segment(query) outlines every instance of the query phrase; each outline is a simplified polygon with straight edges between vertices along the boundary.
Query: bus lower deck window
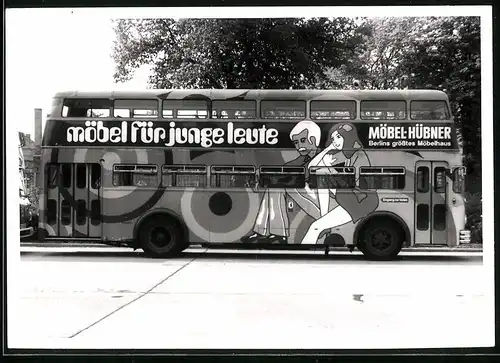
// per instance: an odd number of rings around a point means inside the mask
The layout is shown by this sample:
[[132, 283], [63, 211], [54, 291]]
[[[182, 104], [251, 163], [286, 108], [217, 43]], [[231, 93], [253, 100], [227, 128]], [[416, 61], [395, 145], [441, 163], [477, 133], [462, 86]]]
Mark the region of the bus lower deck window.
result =
[[133, 186], [150, 187], [157, 186], [158, 184], [157, 166], [153, 165], [115, 165], [113, 172], [113, 185], [118, 186]]
[[210, 183], [211, 187], [220, 188], [251, 188], [255, 186], [256, 180], [256, 171], [255, 167], [251, 166], [212, 166], [211, 170]]
[[62, 163], [64, 164], [61, 164], [62, 172], [61, 171], [62, 184], [63, 188], [71, 188], [72, 186], [72, 182], [73, 176], [72, 178], [73, 168], [73, 164], [66, 163]]
[[404, 167], [361, 167], [359, 173], [359, 185], [361, 189], [388, 189], [401, 190], [405, 188], [405, 181], [406, 175]]
[[206, 166], [188, 165], [164, 165], [162, 168], [162, 186], [167, 187], [206, 187], [207, 181], [207, 171]]
[[259, 187], [264, 188], [305, 188], [305, 168], [301, 167], [281, 166], [263, 166], [260, 168]]
[[356, 184], [355, 170], [354, 167], [318, 167], [310, 170], [310, 177], [309, 186], [314, 189], [350, 189], [355, 188]]

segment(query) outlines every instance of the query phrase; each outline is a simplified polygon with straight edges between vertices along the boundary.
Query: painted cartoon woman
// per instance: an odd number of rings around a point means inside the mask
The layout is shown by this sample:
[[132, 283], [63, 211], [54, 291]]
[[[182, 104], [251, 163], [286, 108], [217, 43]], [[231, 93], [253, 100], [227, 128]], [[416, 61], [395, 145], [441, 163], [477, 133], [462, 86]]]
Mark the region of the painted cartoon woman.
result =
[[[356, 128], [350, 123], [338, 123], [333, 126], [328, 133], [329, 137], [326, 142], [326, 147], [312, 159], [308, 167], [310, 170], [315, 169], [323, 173], [332, 174], [336, 171], [331, 167], [339, 165], [355, 167], [356, 183], [353, 189], [343, 189], [339, 192], [333, 185], [327, 190], [318, 190], [321, 217], [312, 223], [302, 241], [305, 244], [315, 244], [323, 231], [351, 222], [355, 223], [378, 208], [379, 199], [375, 190], [359, 189], [359, 168], [372, 165], [359, 139]], [[330, 194], [334, 194], [338, 205], [330, 211]]]

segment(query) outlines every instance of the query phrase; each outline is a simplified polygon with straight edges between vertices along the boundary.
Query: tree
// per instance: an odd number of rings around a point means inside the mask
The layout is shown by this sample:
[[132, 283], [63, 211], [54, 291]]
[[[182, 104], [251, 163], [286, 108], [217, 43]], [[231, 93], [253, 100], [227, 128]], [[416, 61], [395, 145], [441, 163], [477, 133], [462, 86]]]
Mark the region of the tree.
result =
[[[364, 21], [362, 25], [370, 35], [366, 40], [364, 52], [360, 53], [355, 67], [349, 70], [345, 67], [334, 71], [338, 73], [329, 76], [333, 78], [343, 71], [343, 79], [358, 77], [362, 80], [362, 88], [388, 89], [401, 88], [400, 81], [405, 76], [408, 81], [407, 87], [414, 89], [438, 89], [446, 91], [449, 96], [464, 155], [464, 165], [468, 168], [466, 209], [468, 218], [468, 227], [472, 229], [474, 240], [481, 241], [481, 143], [480, 66], [480, 23], [478, 17], [432, 17], [414, 18], [375, 18]], [[343, 84], [343, 88], [348, 88], [350, 84]]]
[[481, 241], [482, 212], [481, 193], [481, 133], [480, 36], [480, 19], [476, 17], [448, 17], [434, 19], [427, 24], [426, 33], [414, 42], [413, 46], [406, 54], [403, 60], [401, 68], [402, 72], [413, 75], [410, 80], [410, 87], [443, 89], [449, 94], [455, 121], [461, 133], [464, 157], [464, 164], [468, 170], [466, 187], [467, 193], [467, 199], [466, 210], [468, 218], [468, 226], [471, 230], [475, 241]]
[[124, 81], [130, 79], [135, 69], [145, 64], [152, 64], [152, 74], [150, 78], [150, 85], [156, 88], [305, 88], [314, 87], [327, 79], [326, 71], [346, 63], [356, 55], [361, 36], [357, 31], [357, 25], [352, 19], [344, 18], [329, 19], [325, 18], [302, 19], [298, 18], [276, 19], [182, 19], [177, 21], [169, 19], [118, 20], [115, 27], [116, 37], [113, 54], [116, 65], [115, 81]]

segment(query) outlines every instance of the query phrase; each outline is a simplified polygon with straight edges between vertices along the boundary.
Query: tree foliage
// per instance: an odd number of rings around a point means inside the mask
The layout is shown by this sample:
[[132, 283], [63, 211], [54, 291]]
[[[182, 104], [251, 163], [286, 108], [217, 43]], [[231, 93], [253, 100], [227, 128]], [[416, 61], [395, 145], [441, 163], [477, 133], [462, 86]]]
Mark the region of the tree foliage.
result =
[[115, 81], [125, 81], [131, 78], [135, 69], [145, 64], [152, 64], [151, 86], [158, 88], [299, 88], [314, 87], [327, 78], [326, 70], [345, 64], [356, 55], [361, 38], [354, 20], [345, 18], [328, 19], [324, 18], [305, 19], [297, 18], [283, 19], [182, 19], [177, 21], [169, 19], [118, 20], [115, 29], [117, 36], [114, 47], [114, 57], [117, 67]]

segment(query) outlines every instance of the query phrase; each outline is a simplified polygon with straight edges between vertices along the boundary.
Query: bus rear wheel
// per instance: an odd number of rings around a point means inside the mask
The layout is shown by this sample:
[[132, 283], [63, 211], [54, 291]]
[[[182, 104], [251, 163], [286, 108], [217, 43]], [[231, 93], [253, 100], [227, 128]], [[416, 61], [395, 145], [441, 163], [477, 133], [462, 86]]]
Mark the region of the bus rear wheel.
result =
[[171, 217], [164, 215], [155, 215], [144, 221], [140, 227], [138, 236], [140, 246], [148, 256], [157, 258], [174, 257], [180, 254], [185, 249], [186, 245], [183, 239], [183, 232], [180, 223]]
[[369, 222], [362, 230], [360, 243], [358, 248], [369, 260], [394, 260], [402, 248], [404, 236], [403, 230], [401, 228], [398, 224], [389, 219], [378, 219]]

